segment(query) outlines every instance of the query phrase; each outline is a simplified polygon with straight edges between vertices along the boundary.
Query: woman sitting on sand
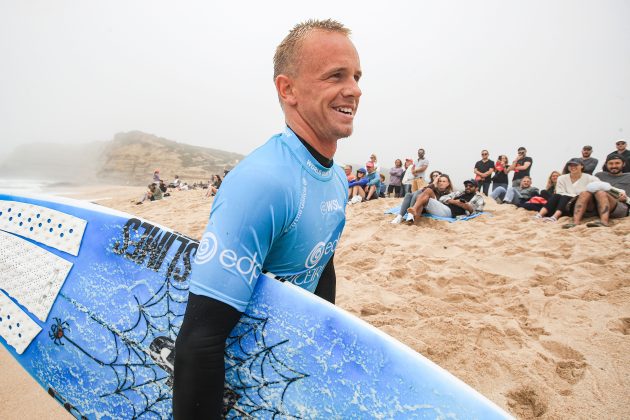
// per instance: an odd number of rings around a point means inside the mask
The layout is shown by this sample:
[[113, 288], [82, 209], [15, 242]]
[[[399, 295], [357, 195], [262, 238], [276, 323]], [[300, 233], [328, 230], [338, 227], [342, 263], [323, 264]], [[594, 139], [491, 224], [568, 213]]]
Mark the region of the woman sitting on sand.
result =
[[[394, 224], [398, 224], [402, 222], [405, 214], [410, 214], [409, 221], [414, 222], [416, 214], [407, 210], [413, 208], [419, 208], [421, 214], [422, 210], [422, 207], [417, 205], [422, 202], [420, 200], [426, 201], [427, 197], [432, 198], [437, 197], [438, 199], [444, 195], [452, 193], [452, 186], [448, 175], [442, 174], [438, 171], [433, 171], [430, 176], [431, 180], [430, 184], [426, 187], [413, 193], [406, 194], [401, 205], [399, 215], [390, 223]], [[423, 206], [427, 203], [421, 205]]]
[[[555, 222], [563, 215], [568, 216], [572, 215], [573, 211], [572, 204], [580, 193], [586, 190], [587, 185], [592, 182], [597, 182], [600, 180], [592, 175], [583, 173], [583, 164], [580, 158], [573, 158], [568, 161], [563, 170], [563, 174], [557, 178], [557, 183], [555, 189], [555, 194], [552, 195], [544, 206], [535, 216], [536, 219], [541, 219], [547, 222]], [[546, 217], [549, 213], [551, 216]], [[571, 226], [571, 223], [566, 224]]]
[[365, 193], [364, 188], [367, 184], [368, 180], [366, 176], [367, 171], [363, 168], [357, 169], [355, 180], [349, 183], [349, 193], [348, 200], [350, 203], [353, 198], [358, 196], [361, 200], [365, 197]]
[[212, 183], [209, 184], [208, 189], [206, 193], [206, 197], [214, 196], [217, 192], [221, 185], [222, 181], [221, 176], [217, 174], [212, 176]]

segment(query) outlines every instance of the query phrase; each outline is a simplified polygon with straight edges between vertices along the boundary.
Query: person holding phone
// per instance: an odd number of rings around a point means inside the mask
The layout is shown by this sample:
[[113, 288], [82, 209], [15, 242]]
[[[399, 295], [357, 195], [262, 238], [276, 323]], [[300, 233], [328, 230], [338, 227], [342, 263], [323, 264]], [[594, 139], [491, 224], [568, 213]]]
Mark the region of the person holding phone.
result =
[[514, 171], [514, 174], [512, 182], [512, 187], [516, 187], [520, 186], [522, 178], [530, 176], [531, 167], [533, 163], [533, 159], [527, 156], [527, 151], [525, 147], [519, 147], [517, 151], [517, 156], [509, 167], [507, 172]]

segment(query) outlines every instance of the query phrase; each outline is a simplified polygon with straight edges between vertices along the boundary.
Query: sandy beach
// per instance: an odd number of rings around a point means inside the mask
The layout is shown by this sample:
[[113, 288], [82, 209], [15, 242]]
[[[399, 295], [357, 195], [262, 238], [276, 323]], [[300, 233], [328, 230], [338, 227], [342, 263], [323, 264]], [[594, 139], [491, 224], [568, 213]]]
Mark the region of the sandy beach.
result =
[[[466, 222], [448, 223], [424, 218], [413, 226], [389, 224], [393, 216], [384, 214], [384, 210], [399, 204], [397, 199], [382, 199], [347, 207], [347, 223], [335, 257], [338, 284], [337, 302], [339, 306], [386, 332], [445, 368], [519, 419], [630, 419], [630, 218], [614, 221], [611, 228], [588, 228], [582, 226], [569, 230], [560, 229], [564, 218], [554, 225], [532, 220], [533, 213], [487, 200], [486, 210], [490, 213]], [[95, 187], [72, 192], [71, 198], [88, 198], [102, 205], [138, 215], [197, 238], [204, 232], [212, 201], [204, 196], [205, 191], [177, 191], [162, 201], [135, 205], [134, 201], [143, 194], [143, 187]], [[39, 387], [2, 348], [0, 352], [0, 419], [64, 419], [72, 417]]]

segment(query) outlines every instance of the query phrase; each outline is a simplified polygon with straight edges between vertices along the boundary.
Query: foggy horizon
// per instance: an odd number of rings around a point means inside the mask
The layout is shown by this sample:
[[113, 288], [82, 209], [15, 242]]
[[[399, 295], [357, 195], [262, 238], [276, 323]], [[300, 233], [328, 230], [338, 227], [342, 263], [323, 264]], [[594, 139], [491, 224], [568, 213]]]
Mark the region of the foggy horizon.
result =
[[272, 58], [276, 47], [294, 24], [309, 18], [335, 18], [351, 29], [364, 74], [360, 84], [363, 93], [351, 138], [339, 140], [336, 162], [361, 163], [375, 152], [382, 168], [391, 168], [395, 159], [415, 158], [418, 147], [425, 148], [430, 167], [451, 174], [456, 184], [473, 176], [472, 169], [482, 149], [489, 149], [491, 160], [504, 153], [512, 161], [519, 146], [525, 146], [534, 161], [532, 172], [535, 185], [543, 187], [550, 170], [560, 170], [568, 159], [579, 155], [583, 145], [590, 144], [601, 165], [617, 139], [626, 138], [630, 117], [630, 3], [622, 1], [580, 2], [506, 2], [489, 0], [476, 2], [403, 1], [387, 5], [369, 2], [321, 3], [306, 6], [287, 2], [223, 4], [113, 1], [106, 4], [43, 1], [5, 2], [0, 5], [0, 53], [4, 63], [0, 70], [0, 152], [4, 156], [21, 143], [82, 143], [111, 140], [116, 133], [137, 130], [182, 143], [247, 154], [283, 128], [283, 118], [272, 81]]

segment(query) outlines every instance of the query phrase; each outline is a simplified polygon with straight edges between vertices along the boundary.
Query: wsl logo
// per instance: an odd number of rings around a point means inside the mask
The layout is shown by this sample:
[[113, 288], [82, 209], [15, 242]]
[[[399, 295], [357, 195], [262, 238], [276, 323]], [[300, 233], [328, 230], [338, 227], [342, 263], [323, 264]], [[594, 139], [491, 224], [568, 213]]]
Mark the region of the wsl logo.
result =
[[336, 198], [332, 200], [324, 201], [320, 204], [320, 210], [322, 214], [330, 213], [335, 211], [342, 210], [342, 207]]

